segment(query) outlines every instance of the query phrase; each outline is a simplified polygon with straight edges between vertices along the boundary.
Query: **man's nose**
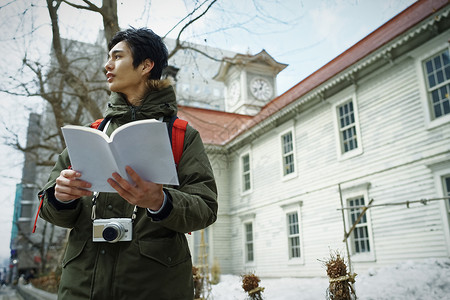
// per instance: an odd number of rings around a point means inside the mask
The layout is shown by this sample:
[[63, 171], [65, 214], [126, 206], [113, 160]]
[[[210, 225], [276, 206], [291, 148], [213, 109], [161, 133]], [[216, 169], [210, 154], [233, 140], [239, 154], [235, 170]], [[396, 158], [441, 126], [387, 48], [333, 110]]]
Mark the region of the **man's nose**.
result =
[[107, 71], [111, 70], [113, 68], [110, 58], [106, 63], [104, 67]]

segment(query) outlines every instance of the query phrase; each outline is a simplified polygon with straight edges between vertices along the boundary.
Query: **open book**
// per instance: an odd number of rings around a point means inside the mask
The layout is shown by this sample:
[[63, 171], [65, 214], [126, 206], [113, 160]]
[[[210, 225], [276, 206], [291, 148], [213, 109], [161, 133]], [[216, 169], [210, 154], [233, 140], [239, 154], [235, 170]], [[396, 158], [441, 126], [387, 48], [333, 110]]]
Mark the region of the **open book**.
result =
[[172, 152], [166, 124], [153, 119], [130, 122], [116, 129], [109, 137], [101, 130], [81, 126], [67, 125], [62, 128], [73, 170], [80, 171], [82, 179], [92, 184], [90, 190], [100, 192], [116, 192], [107, 182], [107, 178], [112, 178], [112, 173], [117, 172], [125, 179], [132, 183], [133, 182], [126, 172], [124, 167], [129, 166], [135, 170], [144, 180], [162, 184], [178, 185], [178, 178]]

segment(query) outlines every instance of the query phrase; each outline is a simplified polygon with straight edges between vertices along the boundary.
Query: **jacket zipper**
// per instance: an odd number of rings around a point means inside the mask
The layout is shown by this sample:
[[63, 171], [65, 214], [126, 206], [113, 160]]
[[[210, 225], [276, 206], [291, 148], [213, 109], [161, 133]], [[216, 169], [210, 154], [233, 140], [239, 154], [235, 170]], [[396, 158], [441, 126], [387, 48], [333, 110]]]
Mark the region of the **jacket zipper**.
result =
[[133, 106], [131, 106], [132, 118], [133, 121], [136, 120], [136, 108]]

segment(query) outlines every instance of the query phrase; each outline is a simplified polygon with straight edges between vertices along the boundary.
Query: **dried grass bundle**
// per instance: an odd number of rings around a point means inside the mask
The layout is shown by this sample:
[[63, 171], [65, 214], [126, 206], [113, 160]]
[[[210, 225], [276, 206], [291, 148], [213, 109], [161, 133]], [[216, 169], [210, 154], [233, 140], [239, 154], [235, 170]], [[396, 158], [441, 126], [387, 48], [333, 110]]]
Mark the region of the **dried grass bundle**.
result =
[[329, 287], [327, 290], [327, 299], [332, 300], [352, 300], [356, 299], [356, 295], [352, 285], [355, 281], [356, 274], [349, 274], [347, 271], [347, 266], [344, 260], [339, 253], [331, 254], [329, 260], [324, 263], [327, 268], [327, 274], [329, 278]]
[[260, 281], [259, 277], [254, 274], [248, 274], [240, 276], [242, 277], [242, 287], [244, 291], [248, 293], [249, 297], [249, 299], [261, 300], [263, 299], [262, 294], [263, 290], [264, 292], [264, 287], [259, 287], [259, 283]]
[[51, 293], [55, 293], [58, 291], [60, 279], [61, 275], [54, 273], [56, 272], [52, 272], [48, 275], [39, 276], [38, 278], [31, 279], [31, 283], [37, 288], [44, 290]]
[[219, 263], [217, 259], [215, 259], [213, 264], [211, 268], [211, 284], [218, 284], [220, 281], [220, 274], [221, 272]]
[[194, 297], [195, 299], [199, 299], [200, 298], [203, 291], [203, 278], [201, 274], [200, 275], [199, 270], [197, 267], [193, 266], [192, 265], [192, 269], [194, 288]]

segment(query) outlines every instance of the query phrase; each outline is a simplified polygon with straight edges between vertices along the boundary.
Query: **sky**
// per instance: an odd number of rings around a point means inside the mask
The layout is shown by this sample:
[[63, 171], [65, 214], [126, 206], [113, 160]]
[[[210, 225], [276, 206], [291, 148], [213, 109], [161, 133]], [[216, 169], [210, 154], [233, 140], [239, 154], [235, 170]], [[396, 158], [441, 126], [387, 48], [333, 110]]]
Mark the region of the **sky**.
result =
[[[276, 61], [290, 65], [277, 77], [277, 93], [281, 94], [314, 72], [415, 2], [410, 0], [254, 0], [218, 0], [204, 16], [183, 32], [180, 39], [245, 54], [257, 54], [264, 48]], [[51, 38], [50, 21], [43, 0], [0, 0], [0, 46], [3, 50], [0, 60], [3, 71], [0, 75], [15, 78], [23, 75], [19, 72], [24, 54], [43, 62], [47, 61]], [[23, 146], [25, 142], [26, 126], [29, 113], [33, 111], [40, 112], [42, 108], [42, 102], [37, 98], [26, 98], [0, 93], [0, 165], [0, 241], [0, 268], [10, 253], [9, 244], [12, 222], [15, 188], [16, 184], [20, 182], [22, 171], [23, 157], [20, 153], [5, 145], [4, 136], [10, 135], [9, 131], [16, 133]], [[160, 35], [175, 38], [185, 22], [176, 26], [196, 4], [204, 1], [184, 0], [118, 0], [119, 25], [123, 28], [132, 27], [149, 27]], [[102, 19], [93, 13], [81, 10], [75, 10], [63, 4], [60, 9], [61, 33], [63, 37], [92, 43], [97, 39], [98, 31], [102, 25]], [[92, 1], [100, 6], [101, 1]], [[207, 6], [205, 3], [197, 13]]]

